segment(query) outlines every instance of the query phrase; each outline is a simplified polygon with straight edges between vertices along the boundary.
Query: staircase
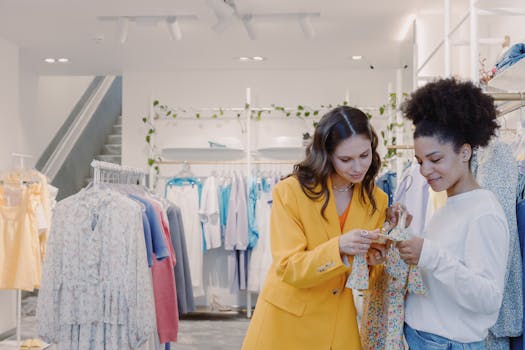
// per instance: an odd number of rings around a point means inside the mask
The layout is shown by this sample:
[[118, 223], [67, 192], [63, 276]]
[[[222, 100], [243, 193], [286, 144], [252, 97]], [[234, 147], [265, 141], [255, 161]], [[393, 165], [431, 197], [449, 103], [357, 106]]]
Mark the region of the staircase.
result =
[[[112, 127], [111, 133], [106, 138], [106, 143], [103, 145], [101, 154], [95, 156], [96, 160], [112, 163], [120, 165], [122, 160], [122, 116], [119, 116], [116, 120], [115, 124]], [[89, 183], [93, 181], [93, 170], [90, 166], [90, 177], [86, 177], [84, 180], [84, 186], [88, 185]]]
[[102, 149], [102, 153], [94, 157], [96, 160], [103, 161], [117, 164], [121, 164], [122, 158], [122, 116], [119, 116], [116, 121], [116, 122], [112, 127], [112, 132], [107, 137], [106, 143]]

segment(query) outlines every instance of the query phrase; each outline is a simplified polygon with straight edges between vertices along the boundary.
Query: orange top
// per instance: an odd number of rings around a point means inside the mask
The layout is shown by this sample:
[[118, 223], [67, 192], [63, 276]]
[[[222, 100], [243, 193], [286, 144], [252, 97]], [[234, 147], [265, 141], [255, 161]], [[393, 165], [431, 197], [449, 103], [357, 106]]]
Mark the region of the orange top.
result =
[[341, 230], [342, 231], [348, 215], [350, 207], [351, 201], [350, 199], [345, 210], [339, 217], [339, 221]]

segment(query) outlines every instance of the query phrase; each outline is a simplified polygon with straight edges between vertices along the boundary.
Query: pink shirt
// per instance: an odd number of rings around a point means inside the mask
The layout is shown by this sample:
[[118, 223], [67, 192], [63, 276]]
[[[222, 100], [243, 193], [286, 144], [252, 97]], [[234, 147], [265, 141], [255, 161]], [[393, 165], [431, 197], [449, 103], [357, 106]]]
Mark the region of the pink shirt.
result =
[[159, 204], [154, 201], [149, 200], [154, 207], [161, 223], [166, 245], [168, 247], [170, 254], [169, 258], [159, 261], [153, 259], [152, 273], [153, 287], [155, 303], [157, 326], [157, 330], [159, 335], [160, 343], [174, 342], [177, 341], [179, 321], [178, 316], [178, 310], [174, 272], [174, 266], [176, 262], [174, 250], [171, 241], [168, 225], [162, 214], [162, 210]]

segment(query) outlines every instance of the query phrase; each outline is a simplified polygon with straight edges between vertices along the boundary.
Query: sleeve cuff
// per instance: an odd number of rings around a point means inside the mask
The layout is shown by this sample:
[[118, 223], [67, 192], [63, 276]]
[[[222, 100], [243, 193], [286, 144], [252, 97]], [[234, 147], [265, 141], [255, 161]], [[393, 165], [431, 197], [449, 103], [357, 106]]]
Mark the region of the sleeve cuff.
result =
[[425, 239], [424, 239], [422, 248], [417, 266], [424, 269], [432, 269], [433, 264], [437, 263], [436, 262], [436, 257], [438, 248], [431, 240]]

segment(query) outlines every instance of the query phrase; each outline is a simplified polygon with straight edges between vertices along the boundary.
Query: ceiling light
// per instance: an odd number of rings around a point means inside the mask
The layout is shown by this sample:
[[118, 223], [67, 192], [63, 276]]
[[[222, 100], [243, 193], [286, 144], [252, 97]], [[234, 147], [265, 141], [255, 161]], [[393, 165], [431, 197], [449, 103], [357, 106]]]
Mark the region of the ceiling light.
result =
[[166, 20], [168, 31], [172, 40], [180, 40], [182, 39], [182, 35], [180, 27], [176, 18], [177, 17], [167, 17]]
[[410, 14], [406, 19], [397, 37], [397, 41], [402, 41], [406, 39], [409, 34], [411, 29], [413, 29], [413, 24], [416, 19], [416, 17], [414, 14]]
[[251, 58], [256, 61], [261, 61], [265, 60], [265, 58], [261, 56], [255, 56]]
[[256, 32], [254, 27], [253, 24], [253, 16], [251, 15], [246, 15], [242, 17], [242, 22], [245, 29], [248, 35], [251, 40], [256, 40], [257, 38]]
[[47, 58], [43, 60], [46, 62], [49, 63], [54, 63], [57, 61], [53, 58]]
[[351, 57], [353, 61], [354, 60], [361, 60], [362, 58], [363, 57], [359, 55], [355, 55]]
[[69, 59], [67, 58], [60, 58], [59, 57], [58, 62], [63, 63], [68, 63], [69, 61]]
[[128, 34], [129, 20], [127, 17], [119, 17], [117, 21], [118, 25], [119, 41], [122, 45], [126, 42]]
[[251, 59], [248, 57], [239, 57], [238, 59], [241, 61], [248, 61]]
[[299, 20], [299, 23], [304, 35], [306, 39], [311, 39], [315, 36], [315, 32], [310, 19], [310, 16], [301, 16]]

